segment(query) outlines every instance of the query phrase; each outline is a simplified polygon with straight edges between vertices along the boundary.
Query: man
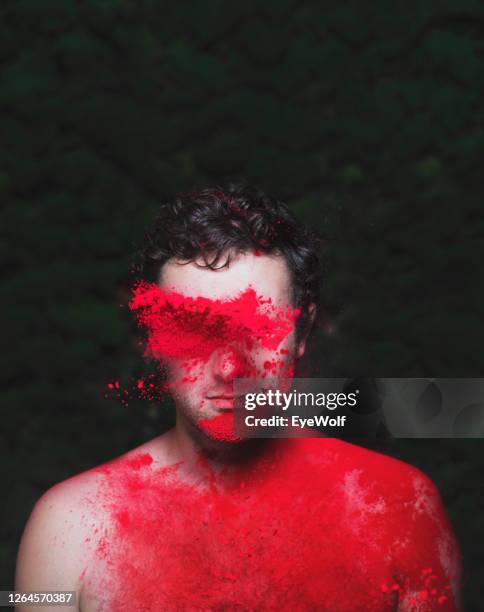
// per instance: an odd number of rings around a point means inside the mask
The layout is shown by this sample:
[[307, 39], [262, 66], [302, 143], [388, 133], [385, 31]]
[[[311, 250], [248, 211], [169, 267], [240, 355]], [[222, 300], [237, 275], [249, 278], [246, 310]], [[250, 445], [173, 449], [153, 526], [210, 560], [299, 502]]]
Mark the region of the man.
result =
[[232, 187], [183, 194], [163, 208], [147, 239], [139, 270], [146, 281], [135, 286], [131, 306], [147, 333], [147, 353], [166, 367], [166, 384], [176, 401], [177, 427], [104, 466], [79, 475], [50, 489], [36, 505], [25, 531], [18, 556], [17, 590], [74, 590], [78, 592], [77, 609], [85, 611], [238, 610], [316, 610], [335, 612], [394, 610], [458, 610], [460, 554], [435, 487], [420, 471], [396, 460], [332, 438], [243, 440], [233, 433], [234, 378], [291, 380], [295, 363], [302, 356], [318, 302], [317, 240], [293, 218], [285, 205], [255, 189]]

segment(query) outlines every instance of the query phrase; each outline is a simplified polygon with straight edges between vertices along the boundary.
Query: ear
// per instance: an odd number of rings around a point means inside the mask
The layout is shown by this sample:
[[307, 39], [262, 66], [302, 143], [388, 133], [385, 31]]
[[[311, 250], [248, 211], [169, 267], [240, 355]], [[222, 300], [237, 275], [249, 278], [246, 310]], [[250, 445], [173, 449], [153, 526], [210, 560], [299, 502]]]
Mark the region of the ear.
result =
[[296, 353], [298, 359], [302, 357], [305, 352], [307, 339], [313, 325], [316, 315], [316, 303], [311, 303], [308, 307], [308, 322], [304, 331], [299, 340], [297, 344]]

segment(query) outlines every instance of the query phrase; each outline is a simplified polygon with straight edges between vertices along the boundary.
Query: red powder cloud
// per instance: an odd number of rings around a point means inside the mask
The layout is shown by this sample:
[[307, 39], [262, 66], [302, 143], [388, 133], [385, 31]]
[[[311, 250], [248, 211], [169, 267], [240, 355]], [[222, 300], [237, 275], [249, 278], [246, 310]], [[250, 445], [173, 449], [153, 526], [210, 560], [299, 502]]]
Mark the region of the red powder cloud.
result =
[[251, 287], [232, 300], [213, 300], [203, 297], [191, 298], [176, 292], [165, 292], [156, 285], [142, 282], [135, 286], [129, 306], [136, 314], [138, 324], [148, 332], [146, 354], [159, 359], [168, 358], [207, 360], [214, 351], [235, 342], [242, 344], [249, 350], [258, 345], [266, 349], [275, 350], [286, 336], [292, 331], [300, 311], [289, 306], [285, 309], [275, 306], [270, 299], [259, 297]]

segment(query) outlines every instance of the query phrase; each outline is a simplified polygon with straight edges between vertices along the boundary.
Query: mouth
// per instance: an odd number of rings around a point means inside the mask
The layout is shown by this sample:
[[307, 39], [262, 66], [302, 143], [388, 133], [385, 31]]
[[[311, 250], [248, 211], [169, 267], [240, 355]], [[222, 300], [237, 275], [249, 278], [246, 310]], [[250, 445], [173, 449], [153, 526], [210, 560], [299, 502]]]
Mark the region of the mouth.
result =
[[210, 402], [212, 406], [222, 411], [231, 411], [234, 409], [236, 401], [243, 396], [225, 395], [218, 395], [216, 396], [208, 396], [206, 399]]

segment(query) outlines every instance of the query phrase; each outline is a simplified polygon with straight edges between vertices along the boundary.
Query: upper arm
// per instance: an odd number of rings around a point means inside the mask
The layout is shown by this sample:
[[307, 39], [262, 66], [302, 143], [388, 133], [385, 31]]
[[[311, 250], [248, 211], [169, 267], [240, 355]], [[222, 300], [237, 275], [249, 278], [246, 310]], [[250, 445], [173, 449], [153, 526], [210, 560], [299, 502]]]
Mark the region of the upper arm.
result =
[[409, 485], [410, 494], [407, 501], [402, 505], [403, 511], [400, 544], [396, 549], [396, 560], [401, 586], [399, 611], [419, 610], [423, 612], [437, 609], [443, 612], [450, 612], [460, 610], [461, 551], [447, 516], [439, 494], [434, 484], [418, 470], [412, 470]]
[[[80, 526], [68, 495], [63, 492], [62, 485], [50, 490], [38, 501], [30, 517], [23, 533], [17, 558], [16, 577], [16, 591], [78, 591], [81, 566], [80, 554], [82, 539]], [[51, 610], [51, 607], [36, 607], [36, 611]], [[19, 606], [18, 610], [27, 612], [30, 608]], [[71, 605], [68, 609], [61, 605], [60, 610], [74, 610]]]

